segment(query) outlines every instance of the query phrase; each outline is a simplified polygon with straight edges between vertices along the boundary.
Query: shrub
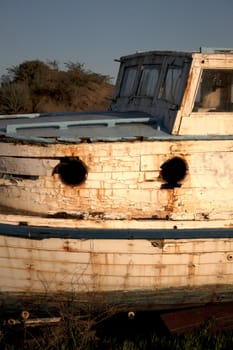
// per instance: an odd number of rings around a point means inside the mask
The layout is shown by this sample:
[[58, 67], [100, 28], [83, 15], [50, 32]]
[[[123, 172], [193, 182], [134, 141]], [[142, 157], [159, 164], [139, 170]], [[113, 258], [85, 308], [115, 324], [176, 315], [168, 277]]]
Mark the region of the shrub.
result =
[[10, 113], [47, 112], [53, 112], [51, 105], [57, 113], [58, 108], [62, 111], [75, 111], [86, 110], [92, 108], [96, 110], [98, 109], [102, 110], [107, 108], [106, 98], [111, 96], [113, 91], [113, 87], [110, 83], [111, 77], [85, 70], [84, 65], [78, 62], [75, 63], [71, 62], [65, 63], [66, 70], [59, 70], [57, 61], [51, 61], [47, 64], [37, 59], [32, 61], [26, 61], [17, 66], [8, 69], [8, 75], [1, 76], [2, 86], [0, 89], [0, 113]]
[[24, 113], [30, 110], [30, 97], [29, 90], [27, 86], [28, 85], [17, 83], [6, 83], [8, 84], [3, 84], [0, 90], [0, 113], [12, 114], [19, 113]]

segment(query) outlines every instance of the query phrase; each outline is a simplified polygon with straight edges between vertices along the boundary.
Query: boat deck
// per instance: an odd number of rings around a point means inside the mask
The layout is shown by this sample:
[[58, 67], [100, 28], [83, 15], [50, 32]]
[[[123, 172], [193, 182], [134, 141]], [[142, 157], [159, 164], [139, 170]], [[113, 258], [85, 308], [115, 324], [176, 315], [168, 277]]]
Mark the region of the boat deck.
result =
[[21, 136], [27, 138], [43, 138], [53, 140], [69, 140], [77, 143], [85, 139], [100, 141], [107, 140], [112, 140], [133, 139], [144, 138], [149, 139], [155, 137], [169, 136], [166, 132], [162, 131], [157, 120], [147, 113], [137, 112], [120, 113], [112, 112], [94, 112], [92, 113], [63, 113], [37, 114], [10, 116], [0, 116], [0, 134], [17, 138]]

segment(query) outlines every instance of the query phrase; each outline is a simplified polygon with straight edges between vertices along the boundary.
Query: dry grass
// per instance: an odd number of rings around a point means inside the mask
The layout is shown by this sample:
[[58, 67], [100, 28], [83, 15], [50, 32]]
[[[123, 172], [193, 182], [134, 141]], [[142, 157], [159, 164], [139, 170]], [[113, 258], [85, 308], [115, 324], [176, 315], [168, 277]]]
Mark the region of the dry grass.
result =
[[70, 310], [63, 310], [61, 314], [61, 321], [55, 325], [49, 325], [37, 328], [26, 328], [23, 323], [19, 327], [2, 325], [0, 336], [0, 349], [18, 350], [22, 349], [35, 350], [93, 350], [97, 349], [106, 350], [151, 350], [155, 349], [166, 350], [172, 349], [173, 350], [228, 350], [232, 349], [233, 343], [233, 331], [227, 331], [215, 333], [212, 332], [213, 324], [211, 320], [201, 326], [199, 330], [194, 333], [182, 334], [178, 336], [173, 336], [164, 328], [162, 328], [158, 317], [154, 317], [152, 313], [149, 317], [147, 314], [142, 318], [136, 316], [134, 320], [129, 320], [126, 313], [110, 315], [110, 313], [102, 312], [97, 313], [84, 317], [79, 317]]

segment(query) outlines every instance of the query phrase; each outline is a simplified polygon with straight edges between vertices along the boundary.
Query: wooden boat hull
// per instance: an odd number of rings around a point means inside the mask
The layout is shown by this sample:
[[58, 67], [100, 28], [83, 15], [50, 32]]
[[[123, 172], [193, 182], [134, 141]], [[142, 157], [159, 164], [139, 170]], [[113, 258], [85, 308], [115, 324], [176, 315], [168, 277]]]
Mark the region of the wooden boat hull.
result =
[[221, 229], [212, 228], [196, 229], [90, 229], [35, 226], [21, 226], [5, 224], [0, 224], [0, 273], [1, 283], [0, 298], [3, 310], [10, 310], [19, 311], [26, 308], [34, 312], [40, 306], [46, 310], [54, 307], [58, 308], [72, 300], [72, 304], [85, 309], [109, 308], [113, 305], [119, 310], [153, 309], [158, 310], [197, 305], [213, 302], [233, 301], [232, 285], [233, 281], [233, 228]]

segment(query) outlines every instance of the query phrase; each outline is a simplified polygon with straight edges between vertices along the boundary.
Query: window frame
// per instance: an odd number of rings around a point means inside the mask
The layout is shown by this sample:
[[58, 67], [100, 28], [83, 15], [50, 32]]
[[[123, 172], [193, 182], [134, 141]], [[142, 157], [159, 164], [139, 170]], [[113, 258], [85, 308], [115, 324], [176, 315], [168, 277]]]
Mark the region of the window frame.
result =
[[[230, 68], [206, 67], [200, 71], [200, 75], [196, 89], [196, 90], [193, 102], [191, 113], [200, 113], [204, 112], [209, 113], [232, 113], [233, 111], [233, 70]], [[204, 73], [209, 71], [218, 72], [225, 72], [230, 71], [232, 72], [232, 76], [231, 91], [229, 91], [229, 99], [228, 103], [230, 108], [229, 109], [219, 108], [212, 106], [205, 107], [200, 105], [198, 108], [197, 104], [201, 104], [201, 101], [203, 101], [204, 93], [202, 97], [201, 92], [201, 88], [203, 87], [202, 83], [203, 81], [203, 77]], [[221, 86], [216, 85], [216, 89], [208, 92], [208, 90], [206, 91], [210, 94], [221, 88]], [[200, 97], [198, 102], [197, 100], [198, 94]], [[221, 93], [220, 89], [218, 93]]]

